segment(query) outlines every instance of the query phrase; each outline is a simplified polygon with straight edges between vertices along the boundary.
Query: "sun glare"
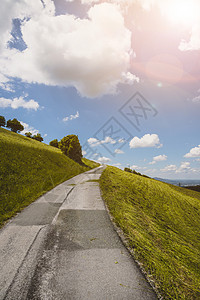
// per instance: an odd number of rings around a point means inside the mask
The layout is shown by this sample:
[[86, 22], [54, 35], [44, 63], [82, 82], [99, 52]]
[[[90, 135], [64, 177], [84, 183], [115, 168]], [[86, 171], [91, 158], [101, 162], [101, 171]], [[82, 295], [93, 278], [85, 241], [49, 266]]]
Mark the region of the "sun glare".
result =
[[175, 0], [173, 1], [169, 1], [165, 8], [165, 12], [168, 18], [173, 22], [185, 25], [193, 25], [198, 16], [198, 12], [200, 11], [200, 5], [194, 0]]

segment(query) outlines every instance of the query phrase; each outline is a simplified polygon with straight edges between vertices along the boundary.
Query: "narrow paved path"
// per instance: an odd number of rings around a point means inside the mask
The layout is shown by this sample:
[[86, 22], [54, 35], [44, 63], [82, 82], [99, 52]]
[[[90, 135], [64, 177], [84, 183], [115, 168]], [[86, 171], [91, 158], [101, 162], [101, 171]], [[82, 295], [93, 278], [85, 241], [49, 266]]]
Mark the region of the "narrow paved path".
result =
[[154, 293], [116, 233], [112, 225], [100, 194], [99, 185], [95, 180], [99, 179], [102, 171], [102, 167], [79, 175], [55, 188], [27, 208], [0, 231], [0, 299], [25, 299], [29, 300], [40, 299], [50, 300], [91, 299], [95, 300], [128, 299], [148, 300], [157, 298]]

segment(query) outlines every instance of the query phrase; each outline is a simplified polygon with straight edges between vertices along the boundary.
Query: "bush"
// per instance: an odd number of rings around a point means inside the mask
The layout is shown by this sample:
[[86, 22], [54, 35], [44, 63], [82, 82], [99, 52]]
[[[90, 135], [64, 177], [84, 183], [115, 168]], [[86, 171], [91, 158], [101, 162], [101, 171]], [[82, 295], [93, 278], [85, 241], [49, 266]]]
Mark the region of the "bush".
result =
[[82, 164], [82, 149], [79, 141], [78, 136], [74, 135], [68, 135], [61, 140], [59, 144], [59, 147], [64, 154], [67, 155], [67, 156], [80, 164]]
[[1, 126], [5, 127], [6, 125], [6, 121], [4, 116], [0, 116], [0, 128]]
[[37, 133], [39, 134], [33, 136], [32, 138], [40, 142], [44, 141], [43, 140], [43, 137], [42, 139], [41, 134]]
[[59, 148], [58, 144], [58, 140], [57, 139], [53, 139], [55, 140], [50, 141], [49, 145], [54, 147]]
[[32, 133], [30, 132], [26, 132], [25, 135], [26, 137], [31, 138], [32, 138]]
[[151, 178], [147, 176], [135, 171], [136, 170], [133, 170], [129, 168], [125, 167], [124, 170], [126, 172], [127, 172], [137, 175], [148, 178]]
[[131, 173], [132, 173], [132, 170], [129, 168], [125, 167], [124, 170], [125, 171]]

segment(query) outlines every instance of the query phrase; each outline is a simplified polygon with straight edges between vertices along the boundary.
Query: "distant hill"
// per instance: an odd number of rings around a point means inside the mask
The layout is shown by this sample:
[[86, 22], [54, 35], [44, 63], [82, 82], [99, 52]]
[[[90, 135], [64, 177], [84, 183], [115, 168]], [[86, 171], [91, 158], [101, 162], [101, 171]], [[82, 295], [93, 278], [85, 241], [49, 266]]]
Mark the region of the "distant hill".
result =
[[60, 149], [53, 147], [16, 133], [0, 128], [0, 226], [9, 218], [43, 194], [57, 185], [74, 176], [100, 165], [86, 159], [82, 159], [85, 165], [80, 165], [63, 154]]
[[200, 185], [200, 180], [195, 180], [185, 179], [187, 180], [177, 179], [178, 180], [165, 179], [156, 177], [153, 179], [160, 181], [174, 185], [179, 186], [179, 185], [182, 186], [193, 186]]
[[197, 186], [186, 186], [185, 188], [195, 191], [200, 192], [200, 185], [195, 185]]

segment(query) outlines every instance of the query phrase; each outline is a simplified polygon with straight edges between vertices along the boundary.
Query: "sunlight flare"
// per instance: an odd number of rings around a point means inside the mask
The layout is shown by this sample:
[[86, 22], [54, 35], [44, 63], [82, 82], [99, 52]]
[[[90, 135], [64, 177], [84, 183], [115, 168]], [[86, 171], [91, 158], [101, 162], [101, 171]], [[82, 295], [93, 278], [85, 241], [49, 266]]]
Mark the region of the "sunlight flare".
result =
[[193, 25], [196, 20], [197, 20], [200, 9], [200, 4], [198, 4], [196, 0], [177, 0], [173, 1], [168, 1], [165, 7], [165, 13], [169, 19], [173, 22], [185, 25]]

